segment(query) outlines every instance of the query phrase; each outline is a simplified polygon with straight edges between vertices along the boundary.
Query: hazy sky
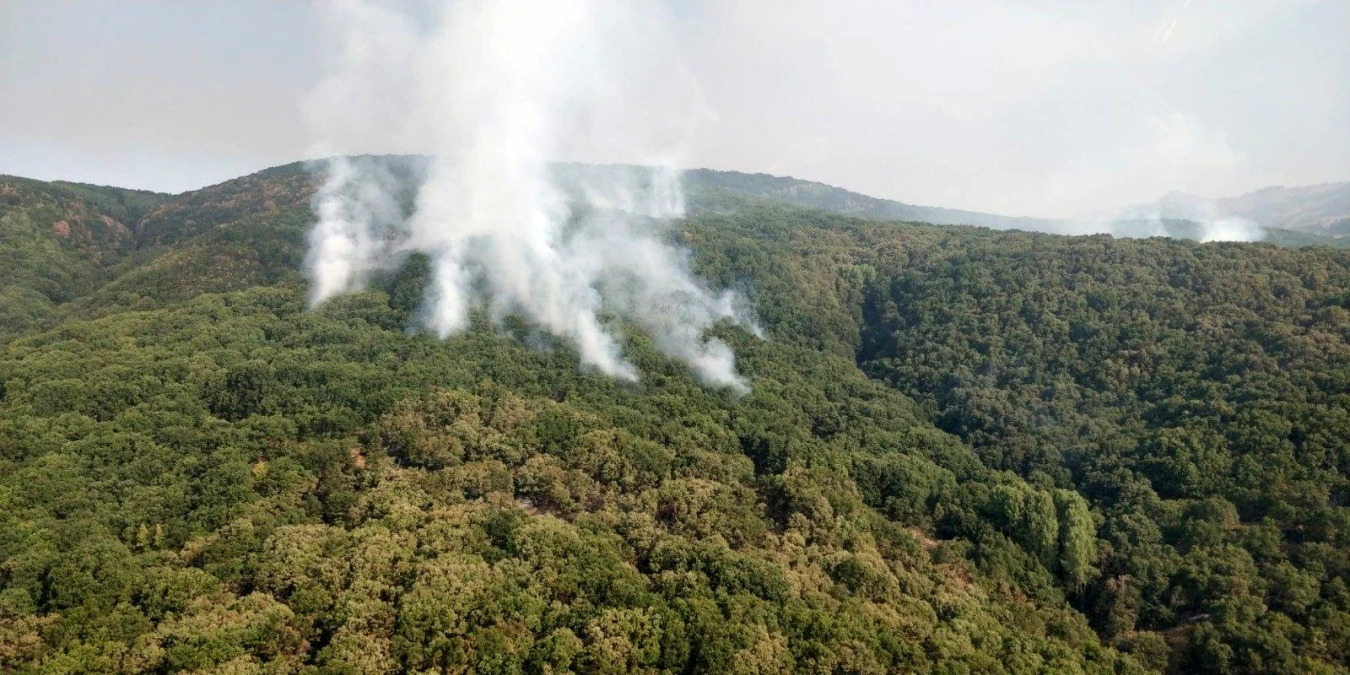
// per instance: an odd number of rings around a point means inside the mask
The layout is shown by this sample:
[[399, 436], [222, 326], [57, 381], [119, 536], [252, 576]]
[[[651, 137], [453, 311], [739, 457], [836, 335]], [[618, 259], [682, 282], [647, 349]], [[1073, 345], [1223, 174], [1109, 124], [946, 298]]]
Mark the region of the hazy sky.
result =
[[[794, 175], [902, 201], [1021, 215], [1063, 216], [1152, 199], [1172, 189], [1224, 197], [1268, 185], [1350, 181], [1350, 0], [1190, 0], [665, 0], [673, 4], [682, 56], [699, 91], [701, 114], [682, 129], [681, 154], [684, 164]], [[0, 0], [0, 172], [179, 192], [306, 156], [315, 148], [303, 102], [324, 74], [326, 40], [317, 0], [137, 0]], [[630, 161], [608, 149], [601, 159]]]

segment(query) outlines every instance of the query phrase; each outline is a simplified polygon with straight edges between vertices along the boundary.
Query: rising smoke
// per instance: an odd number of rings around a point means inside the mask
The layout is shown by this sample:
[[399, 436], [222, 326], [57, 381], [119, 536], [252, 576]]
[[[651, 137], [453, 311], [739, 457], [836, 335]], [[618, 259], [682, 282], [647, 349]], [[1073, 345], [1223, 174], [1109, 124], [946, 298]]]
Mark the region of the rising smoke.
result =
[[568, 155], [585, 159], [623, 154], [641, 161], [668, 157], [682, 126], [698, 116], [697, 97], [674, 54], [662, 3], [607, 0], [466, 0], [393, 4], [348, 0], [325, 5], [334, 47], [331, 74], [308, 101], [318, 154], [395, 149], [430, 155], [409, 213], [400, 204], [399, 183], [377, 159], [333, 159], [314, 204], [319, 221], [310, 235], [311, 301], [315, 304], [360, 288], [370, 275], [414, 251], [428, 254], [434, 270], [423, 315], [428, 328], [445, 337], [467, 328], [470, 309], [484, 306], [494, 318], [515, 314], [575, 343], [584, 362], [608, 375], [634, 381], [638, 373], [624, 357], [606, 316], [618, 317], [649, 332], [661, 351], [686, 361], [704, 382], [746, 391], [729, 347], [705, 332], [722, 319], [747, 324], [736, 294], [712, 292], [691, 275], [686, 257], [663, 242], [663, 226], [684, 209], [678, 174], [665, 160], [657, 169], [572, 170], [563, 181], [550, 161]]
[[[1201, 242], [1251, 242], [1264, 240], [1268, 234], [1265, 228], [1253, 220], [1225, 212], [1216, 200], [1182, 193], [1171, 193], [1155, 202], [1128, 207], [1107, 218], [1085, 218], [1073, 225], [1089, 232], [1104, 232], [1119, 237], [1143, 238], [1148, 237], [1166, 237], [1197, 240]], [[1070, 234], [1083, 233], [1070, 230]]]

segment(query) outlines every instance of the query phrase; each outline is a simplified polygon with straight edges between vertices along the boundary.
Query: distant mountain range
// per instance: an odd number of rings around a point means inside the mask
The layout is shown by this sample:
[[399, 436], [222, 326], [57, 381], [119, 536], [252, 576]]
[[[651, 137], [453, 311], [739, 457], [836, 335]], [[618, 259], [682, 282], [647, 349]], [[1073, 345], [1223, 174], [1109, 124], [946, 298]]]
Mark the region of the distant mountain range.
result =
[[1238, 241], [1262, 240], [1285, 246], [1328, 245], [1338, 247], [1350, 246], [1350, 182], [1301, 187], [1269, 187], [1234, 198], [1214, 199], [1174, 192], [1151, 204], [1134, 205], [1104, 216], [1073, 219], [1051, 219], [1009, 216], [938, 207], [922, 206], [871, 197], [821, 183], [768, 175], [696, 169], [685, 172], [685, 185], [693, 209], [718, 209], [720, 204], [733, 208], [736, 201], [774, 202], [874, 220], [893, 220], [948, 225], [970, 225], [1002, 230], [1020, 230], [1071, 235], [1102, 233], [1131, 238], [1161, 236], [1184, 239]]
[[1122, 218], [1149, 218], [1180, 219], [1201, 222], [1233, 218], [1249, 220], [1266, 227], [1334, 238], [1350, 237], [1350, 181], [1298, 187], [1272, 186], [1234, 197], [1213, 199], [1175, 191], [1152, 203], [1132, 206], [1122, 214]]
[[873, 220], [892, 220], [947, 225], [970, 225], [1002, 230], [1009, 229], [1067, 233], [1072, 227], [1068, 221], [1028, 217], [1018, 217], [939, 207], [921, 206], [868, 196], [825, 184], [788, 177], [702, 169], [684, 171], [685, 186], [694, 207], [714, 207], [729, 197], [784, 204]]

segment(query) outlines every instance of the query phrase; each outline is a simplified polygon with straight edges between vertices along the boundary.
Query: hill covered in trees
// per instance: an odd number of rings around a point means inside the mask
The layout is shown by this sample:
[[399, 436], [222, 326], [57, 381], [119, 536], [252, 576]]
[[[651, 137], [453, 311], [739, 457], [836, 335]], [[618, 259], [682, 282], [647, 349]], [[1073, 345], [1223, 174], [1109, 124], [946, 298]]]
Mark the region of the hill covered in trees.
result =
[[120, 265], [125, 264], [135, 248], [130, 226], [165, 199], [168, 195], [66, 183], [51, 183], [0, 176], [0, 340], [39, 326], [51, 317], [57, 306], [93, 292], [116, 275]]
[[765, 337], [720, 325], [753, 389], [744, 397], [699, 386], [684, 366], [663, 356], [639, 330], [626, 330], [625, 352], [643, 375], [636, 386], [587, 373], [565, 341], [539, 350], [532, 326], [475, 315], [472, 330], [445, 341], [411, 330], [428, 264], [415, 256], [362, 292], [307, 311], [301, 270], [313, 177], [293, 164], [179, 197], [9, 179], [0, 180], [5, 330], [0, 360], [0, 665], [15, 672], [384, 673], [388, 672], [1347, 673], [1350, 648], [1350, 253], [1330, 249], [1061, 236], [855, 219], [814, 196], [811, 211], [767, 188], [690, 184], [693, 212], [671, 231], [710, 284], [743, 289], [753, 300]]

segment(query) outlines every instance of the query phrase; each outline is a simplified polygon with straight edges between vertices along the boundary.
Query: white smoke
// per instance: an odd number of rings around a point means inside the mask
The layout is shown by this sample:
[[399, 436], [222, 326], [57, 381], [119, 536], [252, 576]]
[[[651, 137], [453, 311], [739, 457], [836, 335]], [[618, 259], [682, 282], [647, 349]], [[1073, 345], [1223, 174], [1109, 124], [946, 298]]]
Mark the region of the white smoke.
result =
[[1170, 193], [1155, 202], [1130, 206], [1119, 210], [1081, 216], [1077, 219], [1058, 223], [1059, 227], [1050, 230], [1057, 234], [1083, 234], [1106, 233], [1116, 237], [1132, 238], [1164, 237], [1196, 240], [1202, 242], [1253, 242], [1266, 240], [1268, 231], [1255, 221], [1225, 213], [1217, 200], [1181, 193]]
[[1267, 234], [1264, 228], [1254, 221], [1221, 213], [1213, 199], [1175, 193], [1165, 197], [1153, 204], [1131, 207], [1113, 224], [1115, 236], [1149, 237], [1156, 236], [1193, 239], [1203, 243], [1212, 242], [1252, 242], [1264, 240]]
[[334, 296], [360, 289], [370, 274], [388, 260], [388, 231], [403, 221], [403, 214], [395, 196], [400, 188], [399, 182], [382, 162], [371, 158], [339, 158], [329, 161], [329, 177], [316, 194], [314, 202], [319, 221], [310, 234], [310, 249], [307, 262], [311, 275], [311, 302], [316, 304]]
[[1200, 242], [1250, 242], [1263, 240], [1266, 234], [1263, 228], [1257, 223], [1248, 219], [1237, 217], [1224, 217], [1205, 223], [1199, 238]]
[[310, 115], [321, 151], [385, 149], [424, 152], [431, 157], [411, 215], [404, 220], [390, 175], [371, 162], [336, 159], [314, 204], [319, 220], [311, 236], [312, 303], [360, 288], [369, 274], [413, 250], [429, 255], [434, 270], [424, 315], [428, 327], [444, 337], [466, 328], [471, 308], [486, 306], [495, 318], [514, 313], [576, 343], [583, 361], [609, 375], [631, 380], [637, 377], [604, 316], [616, 316], [646, 329], [663, 352], [687, 361], [701, 380], [746, 391], [728, 346], [705, 333], [718, 320], [745, 321], [734, 294], [714, 294], [690, 275], [688, 259], [662, 241], [664, 223], [684, 212], [678, 173], [666, 163], [657, 169], [564, 167], [555, 172], [549, 162], [567, 155], [611, 157], [617, 152], [642, 161], [666, 156], [698, 113], [697, 96], [678, 60], [662, 3], [609, 0], [466, 0], [393, 4], [349, 0], [326, 5], [337, 46], [332, 73], [311, 99]]

